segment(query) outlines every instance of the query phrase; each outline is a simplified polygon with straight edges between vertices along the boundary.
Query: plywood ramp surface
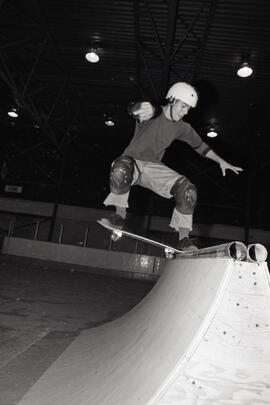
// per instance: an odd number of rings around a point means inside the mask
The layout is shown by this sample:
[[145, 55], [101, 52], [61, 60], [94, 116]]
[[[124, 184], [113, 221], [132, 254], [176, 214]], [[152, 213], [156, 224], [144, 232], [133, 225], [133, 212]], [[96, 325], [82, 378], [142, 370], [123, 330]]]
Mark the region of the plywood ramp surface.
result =
[[149, 294], [130, 312], [117, 320], [97, 328], [85, 331], [73, 342], [43, 375], [19, 403], [19, 405], [110, 405], [157, 404], [162, 405], [221, 404], [251, 404], [270, 403], [269, 385], [270, 381], [270, 332], [269, 283], [268, 270], [265, 264], [238, 262], [231, 259], [177, 259], [169, 261], [161, 277]]

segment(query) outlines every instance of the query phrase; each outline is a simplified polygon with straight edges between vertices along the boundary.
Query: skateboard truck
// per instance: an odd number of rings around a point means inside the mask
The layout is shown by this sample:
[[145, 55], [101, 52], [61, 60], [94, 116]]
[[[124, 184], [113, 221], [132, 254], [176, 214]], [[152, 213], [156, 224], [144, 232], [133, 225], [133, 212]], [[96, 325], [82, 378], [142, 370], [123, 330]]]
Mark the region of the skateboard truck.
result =
[[123, 234], [121, 231], [122, 230], [114, 230], [113, 232], [112, 230], [111, 236], [111, 240], [114, 242], [118, 241], [121, 238]]
[[170, 259], [174, 257], [175, 253], [175, 251], [169, 248], [164, 248], [164, 251], [165, 257]]
[[[121, 230], [117, 230], [115, 228], [112, 232], [110, 237], [113, 242], [117, 242], [123, 236], [123, 232]], [[174, 250], [169, 248], [170, 247], [165, 247], [164, 250], [164, 254], [166, 258], [170, 259], [174, 257], [175, 256], [175, 252]]]
[[174, 258], [177, 253], [181, 253], [183, 252], [173, 247], [163, 243], [153, 240], [141, 235], [135, 234], [126, 230], [122, 229], [118, 229], [111, 225], [110, 221], [105, 218], [103, 218], [97, 221], [97, 222], [111, 232], [110, 239], [114, 242], [118, 241], [123, 235], [127, 236], [140, 241], [152, 244], [153, 245], [157, 246], [163, 249], [165, 257], [171, 259], [169, 258]]

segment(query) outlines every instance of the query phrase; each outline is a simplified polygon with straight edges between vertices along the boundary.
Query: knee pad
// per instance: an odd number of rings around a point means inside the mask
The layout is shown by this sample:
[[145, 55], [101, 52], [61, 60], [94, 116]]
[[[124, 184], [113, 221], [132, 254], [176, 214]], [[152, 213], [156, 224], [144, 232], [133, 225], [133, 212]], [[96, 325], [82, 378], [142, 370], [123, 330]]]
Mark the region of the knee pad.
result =
[[132, 158], [124, 156], [119, 156], [113, 163], [111, 167], [110, 176], [110, 189], [112, 193], [117, 194], [123, 194], [127, 193], [130, 189], [131, 184], [133, 179], [134, 167], [134, 161]]
[[177, 179], [177, 180], [171, 190], [171, 194], [175, 197], [176, 203], [176, 209], [183, 214], [192, 214], [196, 205], [197, 199], [197, 190], [196, 186], [189, 181], [190, 180], [185, 177], [184, 177]]

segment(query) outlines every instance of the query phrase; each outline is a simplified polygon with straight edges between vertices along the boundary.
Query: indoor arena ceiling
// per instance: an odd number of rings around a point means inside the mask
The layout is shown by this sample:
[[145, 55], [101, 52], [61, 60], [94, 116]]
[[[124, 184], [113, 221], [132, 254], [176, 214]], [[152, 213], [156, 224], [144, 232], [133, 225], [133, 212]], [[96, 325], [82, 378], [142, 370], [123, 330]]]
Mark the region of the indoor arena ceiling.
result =
[[[107, 160], [122, 152], [121, 148], [132, 136], [133, 122], [126, 112], [128, 102], [134, 100], [149, 100], [156, 103], [162, 102], [170, 84], [176, 81], [187, 81], [193, 83], [199, 91], [200, 101], [197, 109], [190, 114], [190, 121], [207, 142], [206, 132], [208, 125], [215, 125], [219, 137], [208, 141], [221, 150], [237, 150], [245, 150], [258, 165], [258, 152], [260, 164], [267, 168], [270, 157], [270, 99], [269, 94], [270, 50], [270, 2], [265, 0], [113, 0], [27, 0], [1, 0], [0, 5], [0, 105], [2, 141], [7, 145], [6, 156], [1, 158], [7, 166], [11, 154], [28, 155], [35, 161], [34, 151], [47, 142], [41, 153], [52, 155], [52, 149], [64, 156], [63, 150], [68, 135], [79, 144], [92, 144], [90, 160], [100, 162], [99, 145], [106, 149], [102, 155], [108, 168]], [[254, 74], [244, 79], [237, 76], [236, 71], [242, 62], [249, 62]], [[100, 58], [99, 63], [89, 63], [84, 55], [92, 49], [96, 50]], [[11, 107], [19, 109], [19, 117], [12, 119], [6, 114]], [[109, 115], [114, 121], [116, 126], [106, 127], [103, 121]], [[37, 172], [46, 172], [46, 163]]]
[[[246, 132], [253, 109], [263, 111], [262, 122], [269, 116], [269, 83], [270, 61], [269, 47], [270, 31], [270, 2], [263, 0], [192, 0], [158, 0], [154, 1], [140, 0], [116, 0], [112, 1], [96, 0], [57, 1], [53, 0], [29, 0], [24, 2], [17, 0], [2, 1], [0, 11], [1, 37], [1, 65], [2, 91], [8, 93], [7, 97], [1, 97], [2, 115], [8, 107], [8, 102], [17, 102], [34, 117], [35, 121], [43, 123], [51, 133], [61, 131], [65, 128], [78, 125], [88, 129], [98, 126], [104, 114], [113, 114], [119, 128], [114, 130], [127, 132], [125, 110], [127, 103], [134, 99], [148, 99], [159, 103], [171, 82], [186, 80], [196, 84], [201, 96], [198, 116], [198, 125], [214, 122], [218, 125], [221, 137], [229, 141], [242, 142], [240, 132]], [[248, 61], [255, 72], [248, 78], [239, 78], [235, 72], [242, 61]], [[95, 47], [101, 59], [97, 64], [86, 62], [85, 53]]]

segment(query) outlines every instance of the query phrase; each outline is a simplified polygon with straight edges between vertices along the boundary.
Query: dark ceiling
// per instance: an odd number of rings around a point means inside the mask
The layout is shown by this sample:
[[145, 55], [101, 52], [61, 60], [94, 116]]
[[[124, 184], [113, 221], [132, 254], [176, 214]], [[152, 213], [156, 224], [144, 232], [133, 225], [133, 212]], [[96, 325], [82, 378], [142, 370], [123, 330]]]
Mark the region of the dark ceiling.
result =
[[[197, 156], [184, 145], [173, 145], [165, 157], [165, 163], [193, 178], [200, 190], [199, 221], [214, 221], [269, 228], [270, 220], [267, 210], [270, 201], [266, 180], [269, 176], [270, 150], [270, 108], [269, 85], [270, 57], [270, 2], [265, 0], [157, 0], [153, 1], [141, 0], [78, 0], [74, 1], [38, 0], [1, 0], [0, 6], [0, 108], [2, 149], [0, 162], [2, 182], [1, 195], [79, 205], [100, 207], [108, 189], [108, 172], [111, 162], [125, 147], [132, 135], [134, 123], [126, 112], [127, 104], [133, 100], [148, 100], [161, 104], [170, 84], [176, 81], [188, 81], [195, 85], [200, 95], [199, 107], [190, 114], [189, 120], [205, 140], [221, 155], [233, 163], [244, 167], [244, 173], [238, 176], [230, 174], [223, 179], [215, 164]], [[250, 78], [238, 78], [236, 71], [243, 58], [248, 59], [255, 73]], [[157, 214], [168, 215], [168, 203], [152, 197], [150, 207]], [[92, 64], [86, 61], [85, 53], [92, 47], [98, 48], [100, 63]], [[219, 132], [218, 137], [211, 140], [206, 137], [206, 128], [210, 123], [215, 124]], [[21, 108], [19, 117], [13, 120], [6, 114], [11, 105]], [[8, 192], [5, 185], [18, 185], [24, 187], [21, 195]], [[105, 127], [104, 116], [111, 115], [117, 124], [113, 127]], [[140, 208], [141, 195], [130, 208], [145, 211], [144, 204]]]

